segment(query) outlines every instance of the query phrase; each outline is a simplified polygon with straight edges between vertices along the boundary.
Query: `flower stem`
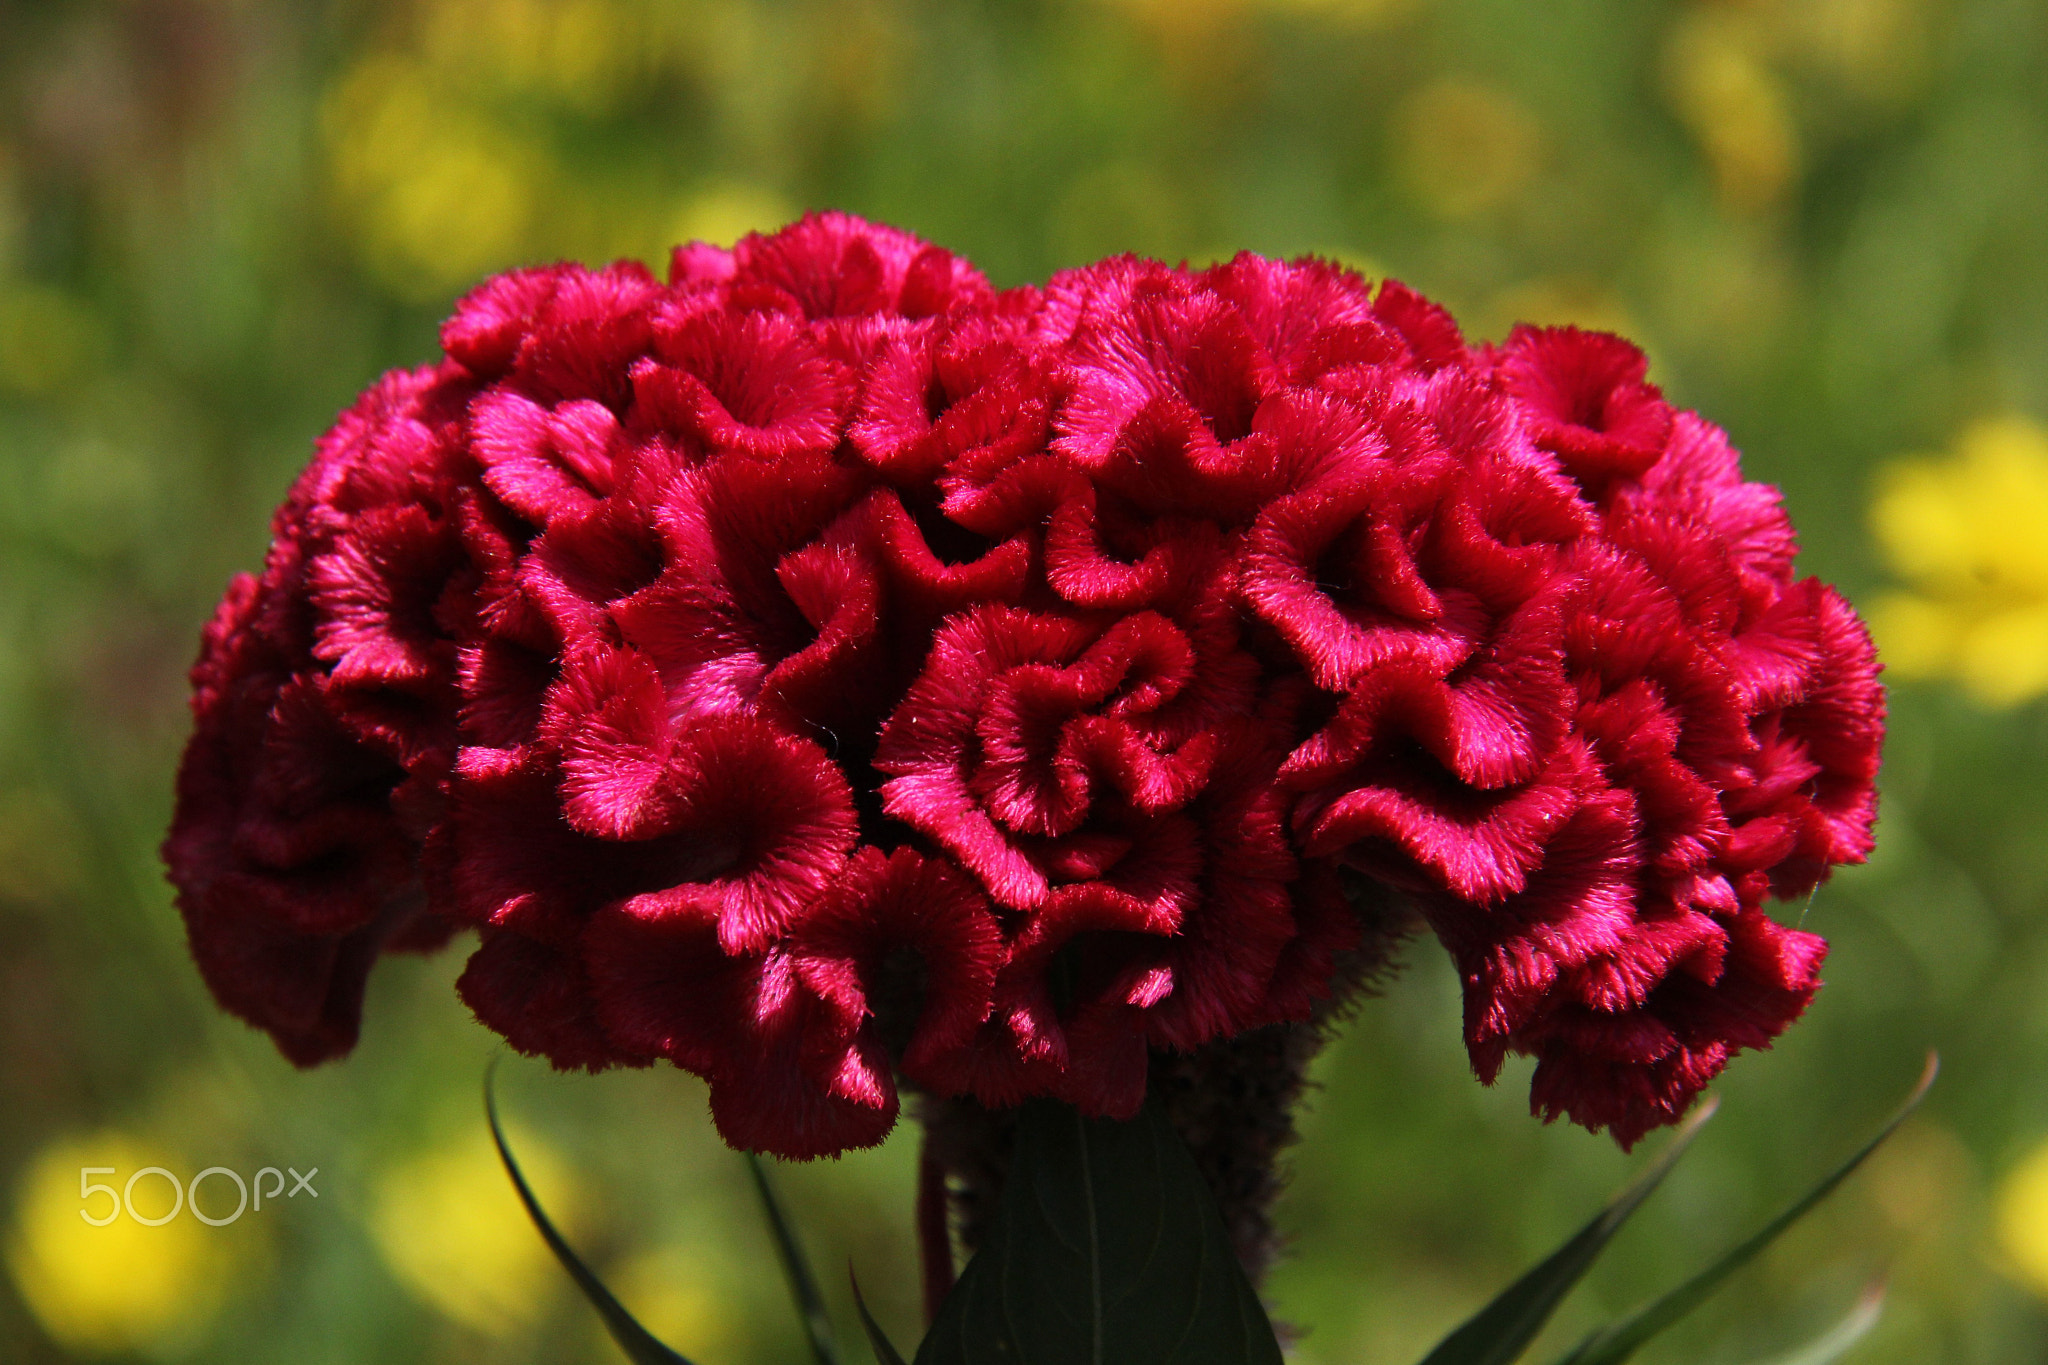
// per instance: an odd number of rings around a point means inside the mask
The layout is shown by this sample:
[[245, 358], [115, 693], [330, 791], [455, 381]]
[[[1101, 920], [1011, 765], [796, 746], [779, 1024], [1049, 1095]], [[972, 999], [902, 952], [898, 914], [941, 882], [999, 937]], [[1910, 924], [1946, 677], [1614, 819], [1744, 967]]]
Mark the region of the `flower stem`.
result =
[[951, 1240], [946, 1168], [933, 1152], [931, 1134], [925, 1131], [920, 1148], [916, 1210], [916, 1224], [920, 1255], [924, 1304], [927, 1324], [936, 1318], [940, 1307], [953, 1287], [955, 1275]]

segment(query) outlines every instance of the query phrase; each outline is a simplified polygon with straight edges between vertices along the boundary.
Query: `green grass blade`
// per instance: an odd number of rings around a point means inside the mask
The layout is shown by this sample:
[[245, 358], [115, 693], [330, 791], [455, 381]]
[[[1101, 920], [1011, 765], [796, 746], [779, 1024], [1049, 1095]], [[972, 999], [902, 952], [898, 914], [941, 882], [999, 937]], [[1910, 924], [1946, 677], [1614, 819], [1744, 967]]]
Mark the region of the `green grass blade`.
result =
[[756, 1155], [747, 1153], [746, 1161], [772, 1232], [792, 1296], [799, 1311], [815, 1358], [819, 1365], [840, 1365], [833, 1328], [821, 1294], [798, 1242], [793, 1228], [768, 1178], [766, 1170]]
[[1755, 1365], [1832, 1365], [1875, 1327], [1881, 1316], [1885, 1294], [1881, 1280], [1866, 1290], [1850, 1313], [1820, 1337], [1791, 1353], [1755, 1363]]
[[1717, 1101], [1710, 1097], [1678, 1130], [1659, 1156], [1591, 1222], [1447, 1337], [1425, 1359], [1422, 1365], [1506, 1365], [1519, 1357], [1618, 1230], [1667, 1175], [1716, 1108]]
[[908, 1365], [873, 1317], [866, 1304], [857, 1279], [849, 1266], [849, 1277], [857, 1311], [877, 1361], [879, 1365]]
[[484, 1091], [487, 1118], [499, 1155], [521, 1201], [547, 1246], [601, 1317], [613, 1339], [635, 1365], [693, 1365], [687, 1358], [668, 1348], [639, 1324], [574, 1252], [546, 1216], [513, 1157], [504, 1136], [497, 1109], [494, 1084], [498, 1058], [494, 1058], [486, 1072]]
[[1799, 1199], [1754, 1234], [1694, 1277], [1618, 1322], [1594, 1333], [1558, 1365], [1620, 1365], [1644, 1344], [1689, 1313], [1716, 1290], [1727, 1277], [1743, 1266], [1828, 1195], [1895, 1131], [1923, 1100], [1939, 1069], [1938, 1057], [1931, 1052], [1920, 1080], [1903, 1104], [1873, 1137]]

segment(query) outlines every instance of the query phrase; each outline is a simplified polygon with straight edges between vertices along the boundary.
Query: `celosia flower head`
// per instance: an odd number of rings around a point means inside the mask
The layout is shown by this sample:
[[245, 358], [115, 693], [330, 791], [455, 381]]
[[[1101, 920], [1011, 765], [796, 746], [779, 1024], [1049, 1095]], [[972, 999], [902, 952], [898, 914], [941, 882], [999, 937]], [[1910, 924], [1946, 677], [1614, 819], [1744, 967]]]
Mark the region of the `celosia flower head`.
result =
[[269, 563], [232, 585], [194, 667], [196, 717], [167, 854], [199, 965], [220, 1000], [307, 1064], [349, 1049], [373, 958], [475, 931], [462, 998], [517, 1048], [570, 1068], [671, 1061], [708, 1078], [718, 1127], [736, 1145], [803, 1157], [878, 1142], [897, 1117], [899, 1082], [998, 1108], [1049, 1095], [1096, 1114], [1130, 1115], [1144, 1099], [1148, 1059], [1309, 1016], [1406, 926], [1346, 890], [1363, 876], [1403, 892], [1457, 963], [1474, 1066], [1490, 1080], [1510, 1052], [1535, 1056], [1534, 1105], [1629, 1141], [1678, 1115], [1736, 1050], [1766, 1046], [1810, 1001], [1825, 945], [1764, 911], [1868, 852], [1882, 704], [1866, 634], [1839, 595], [1792, 572], [1793, 536], [1772, 489], [1745, 482], [1723, 433], [1662, 399], [1634, 346], [1608, 335], [1530, 328], [1477, 348], [1427, 299], [1312, 260], [1237, 259], [1202, 272], [1124, 257], [1002, 292], [957, 257], [896, 231], [829, 213], [733, 248], [679, 248], [664, 284], [636, 265], [520, 270], [478, 288], [444, 327], [440, 365], [386, 378], [339, 421], [278, 515]]

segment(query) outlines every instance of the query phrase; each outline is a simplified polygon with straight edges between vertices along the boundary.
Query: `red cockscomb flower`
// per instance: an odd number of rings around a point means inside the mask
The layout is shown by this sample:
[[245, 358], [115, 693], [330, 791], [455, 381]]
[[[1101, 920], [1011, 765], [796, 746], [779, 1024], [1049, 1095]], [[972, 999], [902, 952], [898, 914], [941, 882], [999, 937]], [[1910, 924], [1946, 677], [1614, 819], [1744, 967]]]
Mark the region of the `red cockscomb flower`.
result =
[[1648, 385], [1642, 353], [1616, 337], [1519, 327], [1501, 347], [1469, 347], [1435, 304], [1320, 262], [1241, 258], [1202, 272], [1125, 257], [1003, 293], [951, 253], [845, 215], [824, 214], [733, 248], [679, 248], [664, 284], [638, 266], [521, 270], [481, 286], [444, 326], [440, 367], [386, 379], [336, 426], [281, 512], [265, 574], [238, 579], [205, 636], [168, 860], [200, 968], [219, 998], [304, 1064], [347, 1050], [374, 955], [476, 928], [462, 997], [514, 1046], [571, 1068], [670, 1060], [708, 1078], [718, 1126], [735, 1145], [804, 1157], [877, 1142], [897, 1117], [899, 1082], [1001, 1108], [1044, 1094], [1102, 1115], [1135, 1112], [1153, 1059], [1321, 1015], [1407, 926], [1389, 888], [1444, 942], [1465, 982], [1467, 1046], [1488, 1080], [1511, 1052], [1536, 1058], [1533, 1104], [1629, 1141], [1677, 1116], [1736, 1050], [1766, 1046], [1811, 1000], [1825, 945], [1764, 911], [1868, 852], [1883, 704], [1863, 627], [1831, 588], [1792, 575], [1793, 536], [1772, 490], [1744, 482], [1725, 436]]

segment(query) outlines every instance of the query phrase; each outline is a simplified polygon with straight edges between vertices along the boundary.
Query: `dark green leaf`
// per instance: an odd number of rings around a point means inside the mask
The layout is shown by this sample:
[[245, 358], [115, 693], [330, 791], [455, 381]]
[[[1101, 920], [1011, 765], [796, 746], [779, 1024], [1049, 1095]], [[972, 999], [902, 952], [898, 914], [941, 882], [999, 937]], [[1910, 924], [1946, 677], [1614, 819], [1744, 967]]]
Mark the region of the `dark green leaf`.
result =
[[1446, 1338], [1425, 1359], [1422, 1365], [1506, 1365], [1519, 1357], [1618, 1230], [1667, 1175], [1717, 1107], [1711, 1096], [1679, 1129], [1659, 1156], [1591, 1222]]
[[905, 1365], [903, 1357], [874, 1319], [866, 1304], [857, 1279], [849, 1268], [849, 1276], [856, 1307], [872, 1349], [879, 1365]]
[[817, 1365], [839, 1365], [833, 1328], [820, 1292], [789, 1221], [758, 1157], [748, 1152], [746, 1160], [769, 1223], [790, 1290], [804, 1325]]
[[1930, 1053], [1922, 1078], [1902, 1106], [1869, 1141], [1763, 1228], [1688, 1281], [1612, 1325], [1595, 1332], [1558, 1365], [1620, 1365], [1648, 1341], [1679, 1320], [1710, 1295], [1732, 1273], [1747, 1263], [1832, 1191], [1893, 1133], [1922, 1101], [1938, 1072], [1938, 1058]]
[[1791, 1353], [1755, 1363], [1755, 1365], [1831, 1365], [1873, 1329], [1881, 1316], [1884, 1298], [1884, 1286], [1879, 1282], [1868, 1289], [1848, 1315], [1820, 1337]]
[[690, 1360], [662, 1344], [635, 1320], [569, 1246], [546, 1217], [509, 1150], [498, 1116], [494, 1088], [496, 1057], [485, 1074], [486, 1111], [492, 1135], [502, 1161], [525, 1208], [549, 1248], [599, 1314], [613, 1339], [635, 1365], [691, 1365]]
[[1155, 1104], [1129, 1123], [1084, 1118], [1068, 1106], [1038, 1100], [1020, 1109], [1016, 1142], [1000, 1208], [984, 1246], [970, 1260], [917, 1353], [916, 1365], [1278, 1365], [1282, 1355], [1262, 1306], [1234, 1254], [1220, 1213], [1186, 1146]]

